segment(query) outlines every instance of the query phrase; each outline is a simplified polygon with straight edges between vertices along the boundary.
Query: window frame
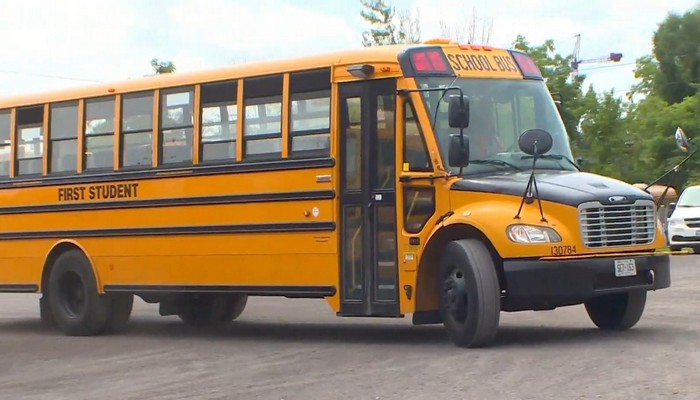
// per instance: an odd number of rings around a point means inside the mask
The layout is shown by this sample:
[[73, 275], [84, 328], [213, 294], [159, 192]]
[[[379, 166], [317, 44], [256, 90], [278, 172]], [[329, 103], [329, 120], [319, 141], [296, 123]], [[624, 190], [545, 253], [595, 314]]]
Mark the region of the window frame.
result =
[[[195, 121], [195, 85], [187, 85], [189, 86], [161, 88], [158, 93], [159, 98], [158, 105], [158, 167], [165, 167], [188, 166], [194, 164], [194, 152], [195, 146], [194, 141], [195, 131], [194, 133]], [[185, 160], [173, 162], [165, 162], [164, 157], [165, 151], [164, 140], [166, 131], [170, 131], [185, 130], [185, 142], [187, 143], [188, 139], [187, 134], [189, 128], [189, 144], [190, 156], [189, 160]], [[169, 126], [165, 127], [164, 122], [168, 108], [166, 101], [168, 95], [179, 94], [188, 93], [189, 97], [189, 103], [178, 105], [171, 108], [189, 107], [191, 122], [188, 125], [186, 115], [184, 124]]]
[[[82, 125], [83, 147], [81, 151], [83, 159], [83, 173], [102, 172], [109, 170], [114, 170], [115, 134], [116, 134], [118, 118], [122, 117], [116, 114], [117, 97], [113, 95], [112, 96], [108, 96], [88, 98], [84, 99], [84, 116], [81, 122]], [[87, 125], [90, 120], [88, 112], [89, 105], [91, 102], [96, 103], [104, 103], [111, 102], [111, 106], [112, 127], [111, 132], [88, 133], [88, 129]], [[90, 138], [97, 138], [100, 137], [111, 137], [112, 160], [109, 166], [105, 167], [94, 167], [90, 168], [88, 165], [88, 143]], [[120, 164], [122, 160], [120, 155]]]
[[[49, 104], [50, 113], [49, 114], [49, 121], [48, 138], [49, 144], [46, 150], [48, 158], [48, 175], [68, 175], [77, 174], [78, 166], [78, 159], [79, 155], [77, 153], [79, 136], [78, 131], [81, 127], [80, 116], [80, 104], [79, 100], [69, 100]], [[58, 138], [54, 138], [54, 110], [58, 108], [68, 108], [71, 107], [75, 107], [75, 129], [71, 136]], [[75, 169], [67, 170], [54, 171], [53, 165], [54, 157], [54, 145], [59, 142], [69, 142], [74, 141], [75, 159]]]
[[[290, 73], [289, 103], [289, 107], [287, 111], [288, 116], [289, 138], [287, 145], [287, 151], [290, 158], [298, 159], [331, 157], [331, 153], [333, 136], [331, 131], [332, 127], [333, 107], [333, 96], [331, 74], [331, 68], [320, 68], [317, 69], [298, 71]], [[295, 101], [299, 101], [319, 99], [325, 99], [328, 98], [328, 124], [327, 128], [323, 128], [294, 130], [293, 126], [294, 116], [292, 107]], [[321, 149], [299, 150], [294, 150], [294, 139], [320, 135], [327, 136], [328, 144], [327, 148]]]
[[[0, 173], [0, 180], [9, 179], [11, 175], [12, 155], [12, 109], [6, 109], [4, 110], [0, 110], [0, 115], [7, 115], [7, 127], [0, 125], [0, 134], [1, 136], [6, 128], [7, 138], [0, 137], [0, 150], [7, 149], [8, 156], [6, 161], [7, 165], [7, 174]], [[1, 159], [0, 163], [4, 163]]]
[[[238, 94], [239, 80], [237, 79], [223, 81], [211, 82], [201, 84], [200, 92], [201, 92], [199, 108], [198, 112], [200, 117], [199, 122], [200, 138], [197, 144], [199, 148], [199, 164], [208, 164], [235, 163], [237, 158], [238, 134], [238, 124], [241, 117], [238, 112], [239, 99]], [[212, 123], [205, 123], [204, 118], [204, 108], [218, 107], [219, 109], [232, 107], [235, 111], [236, 119], [232, 121], [228, 120], [224, 121], [221, 117], [221, 112], [219, 112], [219, 121]], [[232, 132], [231, 139], [222, 139], [210, 141], [205, 141], [204, 135], [205, 127], [216, 126], [220, 126], [222, 130], [227, 126], [233, 124], [234, 128]], [[230, 156], [226, 158], [205, 159], [205, 145], [221, 145], [226, 144], [233, 145], [233, 154], [227, 154]], [[217, 101], [208, 101], [206, 90], [212, 90], [217, 85], [221, 87], [221, 93], [229, 93], [228, 89], [230, 89], [231, 98], [215, 99]]]
[[[121, 96], [121, 112], [119, 117], [120, 121], [120, 130], [119, 134], [120, 144], [120, 169], [131, 170], [137, 170], [153, 168], [153, 161], [154, 131], [153, 126], [156, 119], [155, 111], [156, 91], [154, 90], [141, 91], [126, 93]], [[150, 111], [151, 123], [149, 128], [133, 129], [125, 130], [125, 105], [127, 100], [147, 97], [146, 94], [151, 98], [151, 106]], [[133, 135], [143, 134], [146, 133], [151, 133], [150, 148], [150, 163], [139, 165], [125, 165], [127, 148], [126, 143], [126, 136]]]
[[[47, 151], [45, 147], [46, 141], [45, 122], [45, 104], [20, 107], [16, 108], [17, 118], [15, 129], [16, 132], [15, 155], [13, 162], [15, 165], [15, 177], [34, 177], [43, 176], [44, 157]], [[41, 152], [40, 156], [29, 157], [21, 158], [19, 148], [22, 143], [21, 129], [39, 128], [40, 135], [40, 139], [32, 142], [34, 144], [40, 144]], [[22, 161], [28, 160], [40, 160], [41, 166], [39, 172], [22, 174], [20, 166]], [[41, 119], [37, 122], [22, 123], [23, 117], [21, 114], [25, 110], [28, 114], [30, 109], [40, 110]]]
[[[239, 115], [238, 117], [242, 124], [242, 136], [241, 138], [243, 150], [241, 156], [243, 161], [268, 161], [281, 160], [283, 157], [283, 131], [285, 126], [284, 95], [284, 73], [269, 75], [257, 77], [250, 77], [243, 80], [244, 84], [243, 89], [243, 115]], [[280, 108], [279, 120], [279, 131], [275, 132], [252, 134], [248, 134], [246, 129], [248, 122], [247, 111], [249, 106], [256, 106], [265, 110], [265, 115], [263, 119], [268, 120], [266, 106], [270, 104], [279, 104]], [[278, 141], [279, 146], [279, 151], [274, 151], [263, 153], [256, 153], [250, 154], [248, 151], [248, 143], [263, 141], [273, 139]]]
[[407, 128], [407, 114], [406, 112], [409, 106], [413, 115], [421, 141], [425, 156], [428, 161], [428, 167], [422, 168], [412, 168], [410, 162], [408, 171], [403, 171], [403, 167], [402, 172], [434, 172], [434, 166], [430, 157], [430, 153], [424, 132], [419, 120], [415, 107], [412, 101], [409, 99], [403, 102], [403, 121], [402, 159], [402, 166], [403, 166], [408, 159], [407, 154], [408, 149], [407, 144], [408, 131]]

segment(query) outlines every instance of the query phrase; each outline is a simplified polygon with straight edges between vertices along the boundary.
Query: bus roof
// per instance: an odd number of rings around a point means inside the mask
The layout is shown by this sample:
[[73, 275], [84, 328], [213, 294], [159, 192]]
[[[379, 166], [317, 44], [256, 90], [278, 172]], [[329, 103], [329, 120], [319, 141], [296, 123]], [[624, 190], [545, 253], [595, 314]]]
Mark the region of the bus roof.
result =
[[87, 98], [92, 98], [162, 88], [185, 86], [208, 82], [212, 82], [303, 70], [362, 63], [398, 63], [398, 55], [406, 49], [421, 46], [430, 46], [457, 47], [456, 43], [443, 40], [435, 40], [416, 44], [404, 44], [379, 46], [318, 54], [293, 58], [254, 62], [191, 72], [182, 72], [153, 75], [124, 80], [84, 85], [71, 88], [7, 97], [0, 97], [0, 109], [66, 101]]

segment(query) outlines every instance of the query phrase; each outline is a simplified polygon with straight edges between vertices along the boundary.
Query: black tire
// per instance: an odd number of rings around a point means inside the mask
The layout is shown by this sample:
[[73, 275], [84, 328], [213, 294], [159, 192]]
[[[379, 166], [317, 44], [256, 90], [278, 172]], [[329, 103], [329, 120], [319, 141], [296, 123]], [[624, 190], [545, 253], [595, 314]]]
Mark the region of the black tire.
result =
[[122, 332], [126, 329], [133, 307], [134, 295], [129, 293], [112, 293], [108, 295], [110, 296], [111, 306], [106, 325], [105, 332], [114, 333]]
[[485, 245], [480, 241], [473, 239], [466, 239], [451, 242], [447, 245], [440, 264], [440, 312], [443, 323], [452, 342], [457, 346], [471, 348], [487, 346], [492, 343], [496, 336], [498, 328], [500, 315], [500, 287], [493, 259]]
[[224, 315], [222, 320], [224, 323], [231, 322], [238, 318], [244, 310], [247, 304], [248, 296], [245, 294], [234, 294], [228, 296], [227, 305], [227, 309]]
[[218, 294], [197, 294], [191, 296], [184, 301], [182, 309], [178, 314], [181, 320], [186, 324], [191, 326], [202, 327], [216, 326], [226, 324], [238, 317], [243, 311], [247, 303], [247, 295], [241, 294], [224, 295]]
[[44, 328], [51, 329], [55, 329], [57, 326], [56, 322], [53, 316], [48, 295], [47, 292], [44, 292], [39, 300], [40, 316], [41, 323]]
[[91, 265], [83, 253], [77, 250], [69, 250], [58, 257], [53, 266], [49, 279], [49, 301], [53, 316], [59, 328], [68, 336], [89, 336], [99, 334], [105, 329], [110, 309], [109, 297], [98, 293], [96, 280]]
[[669, 246], [670, 250], [673, 251], [678, 251], [682, 250], [682, 246], [678, 245], [673, 245]]
[[625, 330], [634, 326], [640, 319], [643, 313], [645, 307], [647, 292], [642, 290], [607, 295], [596, 297], [585, 302], [585, 308], [592, 322], [602, 330]]

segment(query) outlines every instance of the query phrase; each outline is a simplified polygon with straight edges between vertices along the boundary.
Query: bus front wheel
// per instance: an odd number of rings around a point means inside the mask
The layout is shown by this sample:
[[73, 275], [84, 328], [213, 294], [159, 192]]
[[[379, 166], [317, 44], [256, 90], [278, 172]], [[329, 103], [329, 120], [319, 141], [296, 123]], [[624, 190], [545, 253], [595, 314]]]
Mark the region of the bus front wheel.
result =
[[185, 324], [193, 326], [213, 326], [226, 324], [236, 319], [243, 311], [247, 303], [248, 296], [244, 294], [230, 294], [226, 295], [218, 294], [194, 294], [185, 300], [181, 310], [178, 315]]
[[441, 261], [440, 270], [441, 283], [440, 300], [440, 311], [443, 323], [451, 340], [459, 347], [481, 347], [489, 345], [495, 338], [499, 324], [500, 310], [500, 286], [493, 260], [486, 246], [480, 241], [473, 239], [452, 241], [447, 245]]
[[628, 329], [635, 325], [640, 319], [643, 313], [645, 307], [647, 292], [642, 290], [611, 294], [592, 298], [585, 303], [586, 310], [592, 322], [602, 330], [623, 330]]
[[69, 250], [60, 255], [56, 260], [50, 273], [48, 293], [49, 295], [50, 309], [57, 326], [66, 334], [70, 336], [87, 336], [99, 334], [104, 330], [110, 315], [110, 297], [98, 293], [97, 282], [90, 264], [84, 254], [77, 250]]

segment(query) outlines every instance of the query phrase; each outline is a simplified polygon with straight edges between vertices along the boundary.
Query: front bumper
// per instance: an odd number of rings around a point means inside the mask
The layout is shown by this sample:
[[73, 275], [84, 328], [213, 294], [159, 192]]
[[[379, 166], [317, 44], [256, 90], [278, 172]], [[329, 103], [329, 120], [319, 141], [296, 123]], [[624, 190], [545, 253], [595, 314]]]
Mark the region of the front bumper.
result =
[[[670, 287], [670, 258], [668, 254], [626, 255], [617, 256], [547, 260], [505, 260], [503, 264], [505, 291], [505, 295], [502, 301], [502, 308], [507, 311], [538, 309], [551, 309], [557, 307], [582, 303], [591, 298], [598, 295], [636, 290], [654, 290]], [[626, 277], [615, 277], [615, 260], [635, 259], [637, 275]]]
[[700, 229], [694, 228], [690, 228], [683, 226], [669, 226], [667, 232], [668, 244], [672, 246], [679, 246], [688, 245], [686, 246], [700, 245]]

